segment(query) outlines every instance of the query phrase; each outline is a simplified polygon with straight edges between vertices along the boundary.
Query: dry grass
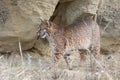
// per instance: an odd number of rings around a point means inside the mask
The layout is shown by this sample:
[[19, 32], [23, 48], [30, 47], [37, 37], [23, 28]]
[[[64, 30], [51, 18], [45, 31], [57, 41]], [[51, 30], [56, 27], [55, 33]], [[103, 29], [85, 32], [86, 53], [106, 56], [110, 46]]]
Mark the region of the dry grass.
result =
[[[41, 57], [37, 54], [34, 54], [34, 55], [30, 52], [25, 52], [23, 56], [23, 59], [21, 62], [21, 56], [18, 54], [12, 54], [8, 57], [5, 55], [1, 55], [0, 58], [0, 80], [120, 80], [120, 57], [119, 59], [120, 54], [115, 54], [104, 56], [106, 55], [101, 55], [100, 59], [96, 61], [96, 72], [92, 72], [91, 70], [90, 61], [89, 55], [87, 61], [85, 62], [85, 66], [81, 67], [79, 67], [79, 62], [80, 64], [79, 58], [73, 55], [74, 59], [75, 58], [73, 62], [74, 66], [73, 64], [74, 69], [72, 70], [68, 70], [66, 67], [65, 61], [62, 58], [56, 67], [49, 68], [51, 64], [52, 59], [45, 57]], [[24, 66], [22, 63], [23, 60], [24, 61]]]
[[[88, 54], [87, 60], [84, 65], [86, 65], [80, 67], [79, 64], [80, 64], [79, 57], [76, 57], [80, 55], [76, 54], [72, 55], [73, 59], [74, 59], [73, 64], [73, 70], [69, 70], [66, 68], [66, 64], [64, 60], [65, 59], [62, 59], [55, 65], [52, 64], [52, 59], [47, 57], [41, 57], [38, 53], [30, 52], [22, 52], [21, 44], [19, 40], [19, 46], [20, 54], [15, 53], [7, 54], [1, 54], [0, 57], [0, 80], [120, 80], [120, 61], [119, 56], [120, 56], [119, 52], [118, 54], [109, 55], [105, 56], [106, 55], [101, 55], [100, 59], [98, 60], [96, 60], [92, 55], [91, 58]], [[92, 65], [92, 62], [90, 61], [96, 61], [94, 62], [97, 63]], [[94, 69], [95, 67], [95, 71]]]

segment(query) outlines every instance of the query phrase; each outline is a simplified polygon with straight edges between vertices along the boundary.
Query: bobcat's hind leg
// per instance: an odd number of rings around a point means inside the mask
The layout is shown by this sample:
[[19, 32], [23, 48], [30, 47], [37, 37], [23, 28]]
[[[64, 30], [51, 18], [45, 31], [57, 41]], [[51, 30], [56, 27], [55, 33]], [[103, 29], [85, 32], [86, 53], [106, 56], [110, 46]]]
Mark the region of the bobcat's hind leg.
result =
[[54, 53], [54, 63], [57, 63], [61, 57], [62, 54], [60, 53]]
[[84, 66], [86, 61], [87, 54], [87, 50], [83, 49], [79, 49], [78, 52], [79, 50], [80, 58], [80, 66]]

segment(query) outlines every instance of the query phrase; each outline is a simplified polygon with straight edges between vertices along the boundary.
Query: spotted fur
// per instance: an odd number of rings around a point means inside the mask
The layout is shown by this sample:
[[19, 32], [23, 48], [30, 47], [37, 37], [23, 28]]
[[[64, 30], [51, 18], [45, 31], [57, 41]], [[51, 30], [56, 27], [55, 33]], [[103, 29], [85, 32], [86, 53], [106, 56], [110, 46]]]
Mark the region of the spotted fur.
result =
[[59, 26], [57, 25], [52, 22], [48, 21], [42, 21], [39, 27], [40, 28], [38, 32], [38, 34], [42, 39], [41, 34], [44, 30], [47, 32], [43, 33], [47, 35], [44, 35], [47, 40], [48, 40], [50, 45], [52, 48], [53, 53], [55, 57], [54, 58], [55, 62], [58, 61], [61, 56], [61, 54], [64, 58], [67, 64], [69, 69], [72, 69], [70, 55], [72, 52], [77, 50], [80, 54], [80, 58], [81, 60], [85, 60], [86, 59], [86, 55], [84, 53], [86, 52], [83, 50], [90, 50], [93, 55], [97, 58], [100, 54], [100, 36], [99, 27], [98, 25], [94, 20], [90, 19], [85, 20], [83, 19], [78, 18], [78, 19], [73, 22], [72, 24], [65, 26]]

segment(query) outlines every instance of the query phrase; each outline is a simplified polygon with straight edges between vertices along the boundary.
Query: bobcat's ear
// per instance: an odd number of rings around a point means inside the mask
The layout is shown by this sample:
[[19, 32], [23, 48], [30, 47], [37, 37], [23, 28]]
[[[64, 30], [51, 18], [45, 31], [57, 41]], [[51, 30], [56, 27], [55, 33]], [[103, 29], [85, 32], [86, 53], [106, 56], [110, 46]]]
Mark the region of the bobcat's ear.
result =
[[48, 20], [46, 21], [49, 28], [51, 25], [49, 21]]
[[39, 29], [43, 22], [44, 24], [44, 22], [40, 17], [39, 19], [40, 23], [38, 27], [39, 27]]
[[51, 22], [47, 20], [44, 20], [45, 24], [46, 23], [49, 28], [50, 28], [51, 24]]
[[40, 23], [45, 22], [40, 18], [39, 17]]

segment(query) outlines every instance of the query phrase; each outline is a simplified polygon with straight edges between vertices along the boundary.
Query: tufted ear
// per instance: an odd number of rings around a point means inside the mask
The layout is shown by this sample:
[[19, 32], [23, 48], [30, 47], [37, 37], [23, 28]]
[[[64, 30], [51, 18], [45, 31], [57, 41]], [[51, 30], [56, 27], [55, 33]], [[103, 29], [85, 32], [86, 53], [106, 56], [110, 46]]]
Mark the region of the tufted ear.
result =
[[49, 28], [51, 25], [51, 24], [47, 19], [47, 24]]
[[39, 17], [40, 23], [45, 22], [40, 18]]
[[50, 21], [46, 20], [43, 21], [48, 25], [46, 26], [50, 27], [51, 25]]

